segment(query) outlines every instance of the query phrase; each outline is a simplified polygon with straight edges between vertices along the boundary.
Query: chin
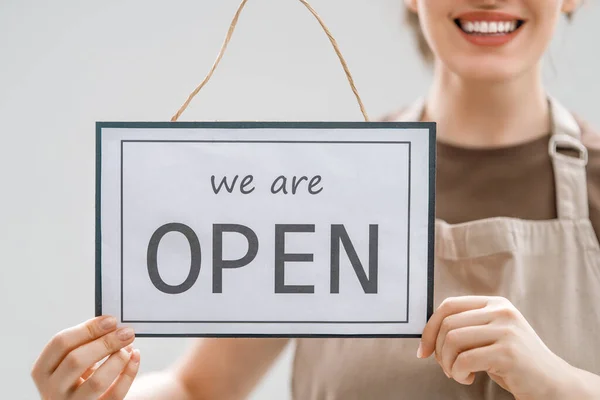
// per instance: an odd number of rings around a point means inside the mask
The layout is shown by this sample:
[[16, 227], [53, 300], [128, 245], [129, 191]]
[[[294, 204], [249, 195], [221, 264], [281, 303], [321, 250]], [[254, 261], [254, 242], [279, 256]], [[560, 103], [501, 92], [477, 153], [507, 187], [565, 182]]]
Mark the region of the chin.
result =
[[499, 83], [508, 82], [522, 75], [526, 69], [518, 60], [512, 60], [505, 57], [500, 57], [476, 55], [467, 55], [460, 57], [453, 57], [443, 62], [444, 66], [455, 76], [459, 77], [464, 81], [476, 81], [494, 83]]

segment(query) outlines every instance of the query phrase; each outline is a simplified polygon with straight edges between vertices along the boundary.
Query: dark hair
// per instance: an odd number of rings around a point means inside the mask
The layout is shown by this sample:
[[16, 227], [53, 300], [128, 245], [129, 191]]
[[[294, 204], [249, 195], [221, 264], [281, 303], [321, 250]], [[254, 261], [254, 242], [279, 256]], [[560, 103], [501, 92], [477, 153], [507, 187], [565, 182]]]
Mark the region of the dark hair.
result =
[[[416, 39], [419, 52], [424, 61], [428, 64], [430, 64], [433, 62], [434, 56], [432, 51], [425, 37], [421, 28], [418, 14], [407, 8], [405, 10], [405, 22], [407, 23]], [[566, 14], [566, 18], [571, 21], [573, 17], [573, 12], [571, 12]]]

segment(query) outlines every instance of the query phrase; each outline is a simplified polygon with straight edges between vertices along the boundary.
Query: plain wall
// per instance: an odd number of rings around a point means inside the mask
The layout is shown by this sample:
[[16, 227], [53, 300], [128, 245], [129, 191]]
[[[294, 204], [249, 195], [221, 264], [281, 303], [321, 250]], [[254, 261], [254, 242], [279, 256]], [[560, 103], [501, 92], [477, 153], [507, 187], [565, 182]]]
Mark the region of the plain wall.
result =
[[[0, 294], [2, 362], [0, 366], [0, 397], [13, 400], [37, 398], [29, 375], [30, 367], [47, 340], [58, 331], [94, 316], [94, 218], [95, 122], [99, 120], [168, 121], [211, 67], [240, 0], [185, 1], [128, 0], [78, 1], [0, 0], [0, 194]], [[329, 41], [308, 11], [296, 0], [249, 0], [228, 50], [212, 81], [195, 99], [180, 120], [361, 120], [361, 114]], [[310, 0], [337, 38], [369, 113], [373, 118], [407, 104], [426, 90], [430, 75], [419, 59], [410, 33], [402, 23], [402, 0]], [[546, 79], [552, 93], [596, 126], [600, 127], [599, 93], [600, 8], [596, 2], [590, 0], [567, 29], [563, 22], [547, 58]], [[179, 339], [137, 339], [142, 355], [142, 373], [163, 368], [183, 351], [189, 342]], [[255, 392], [254, 399], [288, 399], [291, 348]]]

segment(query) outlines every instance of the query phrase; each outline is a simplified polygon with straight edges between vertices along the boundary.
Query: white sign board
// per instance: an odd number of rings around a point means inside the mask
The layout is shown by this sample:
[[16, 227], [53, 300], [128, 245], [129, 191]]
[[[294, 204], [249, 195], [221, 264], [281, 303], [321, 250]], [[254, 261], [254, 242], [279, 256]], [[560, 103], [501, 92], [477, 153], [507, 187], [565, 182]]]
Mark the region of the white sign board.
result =
[[97, 131], [96, 315], [115, 315], [122, 325], [134, 327], [138, 336], [226, 336], [253, 337], [270, 336], [321, 337], [332, 336], [419, 337], [432, 311], [435, 149], [435, 125], [431, 123], [152, 123], [98, 122]]

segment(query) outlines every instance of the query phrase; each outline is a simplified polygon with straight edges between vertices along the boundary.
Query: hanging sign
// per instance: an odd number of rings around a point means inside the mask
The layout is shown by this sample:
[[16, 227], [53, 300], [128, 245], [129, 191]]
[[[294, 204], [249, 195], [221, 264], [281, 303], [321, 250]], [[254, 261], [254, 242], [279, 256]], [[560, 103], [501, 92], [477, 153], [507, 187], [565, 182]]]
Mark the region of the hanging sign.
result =
[[242, 0], [216, 61], [206, 77], [169, 122], [97, 122], [96, 287], [96, 315], [114, 315], [122, 325], [132, 326], [138, 336], [329, 337], [419, 337], [433, 310], [433, 267], [435, 184], [435, 123], [370, 122], [346, 63], [332, 34], [306, 0], [300, 0], [318, 20], [338, 55], [366, 122], [356, 123], [176, 122], [191, 100], [209, 80], [223, 56], [246, 0]]
[[134, 327], [138, 335], [259, 336], [413, 336], [420, 334], [432, 309], [432, 256], [434, 213], [434, 124], [424, 123], [105, 123], [97, 123], [97, 314], [114, 314], [122, 324]]

